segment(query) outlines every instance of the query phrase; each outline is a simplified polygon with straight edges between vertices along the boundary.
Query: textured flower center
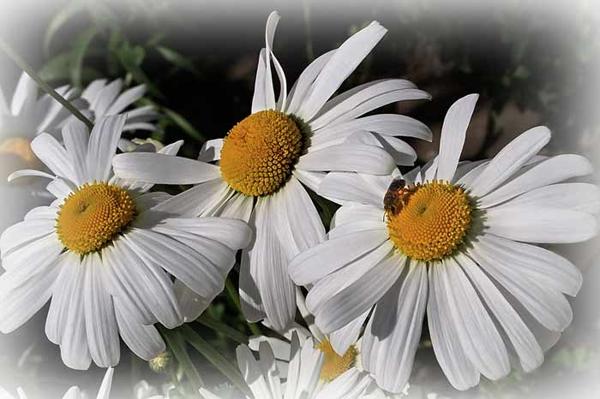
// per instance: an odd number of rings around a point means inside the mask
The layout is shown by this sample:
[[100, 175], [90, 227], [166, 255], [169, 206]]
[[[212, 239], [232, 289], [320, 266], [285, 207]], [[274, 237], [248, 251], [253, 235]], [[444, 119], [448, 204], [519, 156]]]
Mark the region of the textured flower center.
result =
[[350, 346], [343, 356], [338, 355], [333, 348], [329, 340], [323, 340], [316, 346], [324, 355], [324, 360], [320, 375], [320, 379], [326, 382], [330, 382], [354, 366], [358, 352], [354, 346]]
[[468, 197], [462, 188], [445, 182], [433, 181], [426, 184], [403, 188], [393, 194], [394, 204], [390, 207], [386, 207], [387, 225], [390, 237], [396, 248], [409, 257], [424, 261], [438, 260], [453, 253], [462, 242], [471, 224], [471, 205]]
[[82, 255], [99, 250], [108, 243], [133, 220], [136, 212], [134, 200], [127, 191], [119, 187], [105, 183], [94, 183], [92, 184], [85, 184], [69, 195], [61, 207], [58, 215], [56, 229], [60, 240], [66, 248]]
[[17, 156], [28, 164], [33, 165], [36, 163], [37, 159], [31, 148], [31, 144], [30, 140], [20, 137], [11, 137], [4, 140], [0, 141], [0, 154]]
[[252, 114], [234, 126], [229, 132], [225, 139], [221, 153], [220, 166], [223, 179], [235, 190], [249, 196], [262, 196], [274, 193], [285, 183], [290, 176], [303, 148], [303, 134], [297, 123], [290, 117], [278, 111], [268, 110]]

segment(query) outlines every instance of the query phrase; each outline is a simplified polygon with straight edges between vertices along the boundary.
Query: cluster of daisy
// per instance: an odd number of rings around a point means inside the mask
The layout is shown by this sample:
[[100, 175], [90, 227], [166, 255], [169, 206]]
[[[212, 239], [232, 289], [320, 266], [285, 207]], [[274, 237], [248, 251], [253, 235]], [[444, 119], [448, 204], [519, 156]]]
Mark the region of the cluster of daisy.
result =
[[[173, 329], [198, 318], [224, 288], [226, 276], [239, 263], [239, 296], [244, 317], [272, 329], [279, 338], [257, 336], [237, 349], [237, 365], [247, 385], [249, 398], [380, 398], [400, 396], [406, 391], [427, 314], [427, 329], [437, 361], [451, 385], [462, 391], [478, 385], [481, 375], [494, 381], [506, 376], [514, 366], [530, 372], [542, 364], [545, 352], [571, 322], [572, 312], [566, 296], [576, 296], [583, 280], [580, 271], [568, 260], [537, 244], [582, 242], [596, 235], [600, 190], [594, 185], [569, 180], [592, 173], [590, 162], [578, 155], [538, 156], [551, 137], [549, 129], [537, 126], [520, 135], [489, 161], [458, 162], [478, 95], [462, 97], [450, 107], [443, 123], [439, 153], [430, 163], [402, 174], [397, 167], [413, 165], [417, 154], [400, 136], [431, 140], [431, 132], [423, 123], [403, 115], [371, 112], [398, 101], [430, 99], [429, 95], [407, 80], [383, 78], [337, 93], [342, 84], [387, 32], [375, 21], [349, 38], [338, 48], [316, 58], [290, 87], [271, 46], [280, 15], [272, 12], [266, 24], [265, 47], [260, 51], [250, 115], [234, 125], [225, 138], [206, 142], [196, 160], [176, 156], [182, 141], [165, 146], [124, 140], [120, 135], [127, 130], [153, 129], [153, 107], [130, 108], [146, 92], [142, 85], [122, 92], [122, 81], [93, 81], [80, 95], [68, 87], [56, 89], [94, 123], [91, 130], [47, 96], [38, 97], [36, 85], [23, 74], [9, 108], [0, 92], [0, 150], [30, 161], [28, 169], [13, 171], [7, 180], [29, 177], [46, 179], [45, 188], [52, 196], [45, 205], [32, 208], [19, 223], [7, 228], [1, 236], [0, 329], [4, 334], [16, 330], [50, 301], [45, 329], [48, 339], [59, 346], [63, 363], [70, 368], [112, 367], [120, 363], [120, 339], [139, 357], [149, 361], [168, 349], [157, 326]], [[341, 204], [326, 231], [311, 194]], [[176, 196], [154, 189], [154, 185], [192, 185]], [[110, 368], [98, 398], [107, 396], [113, 372]], [[199, 394], [206, 398], [220, 397], [204, 387]]]

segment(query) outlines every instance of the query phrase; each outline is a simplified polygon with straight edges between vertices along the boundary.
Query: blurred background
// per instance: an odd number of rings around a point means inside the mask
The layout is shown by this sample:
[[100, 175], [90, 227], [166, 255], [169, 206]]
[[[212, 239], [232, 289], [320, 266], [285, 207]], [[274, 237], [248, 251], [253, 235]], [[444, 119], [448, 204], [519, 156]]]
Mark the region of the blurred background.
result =
[[[147, 84], [148, 94], [140, 103], [155, 105], [161, 114], [156, 132], [135, 134], [168, 143], [184, 138], [183, 156], [194, 157], [205, 140], [224, 136], [235, 123], [249, 114], [258, 52], [264, 45], [264, 24], [270, 11], [278, 9], [282, 17], [273, 46], [291, 84], [313, 58], [341, 44], [348, 36], [375, 19], [390, 31], [341, 89], [379, 78], [407, 78], [432, 94], [432, 102], [401, 103], [385, 111], [408, 114], [428, 124], [435, 133], [433, 143], [412, 141], [423, 164], [437, 152], [440, 126], [448, 106], [463, 95], [474, 92], [482, 94], [467, 136], [463, 159], [475, 160], [490, 157], [517, 135], [536, 125], [547, 125], [553, 132], [553, 139], [544, 152], [548, 154], [575, 152], [589, 156], [598, 171], [600, 167], [600, 115], [597, 95], [600, 91], [600, 8], [595, 1], [547, 2], [518, 1], [468, 2], [374, 0], [362, 2], [320, 1], [230, 1], [138, 0], [114, 1], [58, 0], [39, 1], [0, 2], [0, 35], [54, 87], [67, 83], [81, 88], [96, 78], [124, 78], [126, 85]], [[452, 390], [437, 365], [427, 337], [423, 337], [411, 383], [410, 397], [491, 398], [575, 398], [600, 397], [600, 309], [598, 305], [600, 285], [600, 239], [581, 244], [554, 247], [584, 271], [584, 286], [574, 301], [574, 322], [556, 346], [548, 352], [544, 367], [528, 375], [516, 371], [508, 378], [495, 383], [487, 381], [466, 393]], [[60, 360], [59, 349], [47, 341], [43, 330], [46, 308], [27, 324], [13, 333], [0, 336], [0, 385], [14, 393], [17, 386], [22, 386], [31, 398], [57, 397], [75, 383], [95, 394], [104, 370], [77, 372], [66, 368]], [[175, 365], [157, 374], [123, 347], [122, 361], [116, 370], [114, 397], [135, 397], [132, 387], [144, 378], [160, 391], [162, 385], [184, 377]], [[210, 308], [206, 320], [192, 324], [215, 348], [232, 360], [235, 341], [207, 326], [211, 321], [224, 322], [246, 335], [251, 333], [231, 302], [223, 295]], [[14, 187], [2, 187], [1, 229], [21, 219], [26, 206], [13, 195]], [[22, 71], [0, 52], [0, 86], [9, 98]], [[216, 370], [191, 350], [190, 355], [206, 381], [226, 381]], [[3, 173], [23, 161], [13, 154], [0, 152]], [[589, 179], [599, 183], [598, 173]]]

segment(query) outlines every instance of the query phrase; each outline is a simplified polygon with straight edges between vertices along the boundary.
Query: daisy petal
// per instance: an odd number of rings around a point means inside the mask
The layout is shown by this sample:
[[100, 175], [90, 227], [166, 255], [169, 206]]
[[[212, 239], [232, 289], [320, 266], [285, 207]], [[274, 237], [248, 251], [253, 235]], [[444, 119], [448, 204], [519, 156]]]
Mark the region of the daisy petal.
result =
[[337, 270], [370, 251], [376, 248], [389, 238], [386, 229], [376, 229], [378, 230], [363, 231], [345, 236], [343, 240], [339, 239], [326, 241], [302, 253], [293, 259], [289, 266], [289, 272], [292, 279], [299, 285], [306, 285], [324, 277], [328, 274]]
[[73, 161], [73, 166], [77, 179], [74, 183], [81, 184], [86, 182], [88, 174], [86, 164], [86, 159], [88, 148], [88, 141], [89, 135], [88, 130], [84, 124], [77, 120], [73, 120], [66, 125], [62, 130], [62, 134], [66, 149]]
[[453, 387], [460, 390], [465, 390], [477, 385], [479, 382], [480, 374], [466, 354], [461, 344], [457, 331], [454, 327], [450, 310], [445, 298], [444, 288], [441, 282], [440, 272], [436, 266], [429, 268], [429, 298], [427, 306], [428, 324], [432, 344], [436, 358], [446, 376]]
[[151, 325], [144, 325], [136, 321], [136, 319], [129, 317], [121, 307], [117, 298], [115, 301], [115, 312], [121, 337], [128, 347], [140, 358], [148, 361], [155, 357], [167, 349], [165, 344], [159, 333], [155, 327]]
[[35, 138], [31, 143], [31, 149], [42, 162], [56, 175], [68, 179], [72, 181], [76, 181], [77, 177], [74, 170], [72, 159], [63, 146], [52, 136], [46, 133], [42, 133]]
[[301, 74], [292, 88], [290, 92], [288, 105], [284, 112], [290, 114], [296, 114], [299, 108], [303, 102], [310, 87], [323, 68], [334, 54], [336, 50], [332, 50], [320, 56], [308, 65]]
[[436, 179], [447, 181], [451, 181], [455, 173], [465, 140], [466, 132], [478, 98], [478, 94], [470, 94], [456, 101], [449, 109], [444, 119], [442, 127], [439, 153], [437, 167]]
[[522, 206], [509, 204], [486, 209], [486, 232], [513, 240], [535, 243], [572, 243], [585, 241], [595, 236], [598, 231], [598, 221], [587, 213], [565, 209], [549, 208], [542, 208], [535, 206]]
[[562, 331], [569, 325], [572, 319], [572, 313], [569, 303], [561, 293], [542, 281], [535, 280], [528, 278], [510, 264], [510, 258], [505, 260], [504, 253], [489, 243], [487, 236], [482, 236], [476, 246], [467, 250], [469, 256], [479, 264], [483, 270], [501, 285], [545, 327], [553, 331]]
[[306, 121], [310, 121], [314, 115], [318, 112], [325, 103], [370, 52], [381, 39], [387, 31], [378, 22], [372, 22], [371, 24], [352, 36], [343, 43], [323, 68], [317, 77], [298, 112], [298, 116]]
[[117, 149], [118, 142], [122, 132], [127, 117], [121, 115], [109, 116], [96, 122], [92, 130], [89, 138], [87, 156], [87, 163], [88, 181], [106, 181], [110, 176], [112, 167], [111, 162]]
[[527, 192], [511, 200], [509, 205], [514, 206], [549, 208], [568, 209], [593, 214], [600, 212], [600, 188], [596, 185], [585, 183], [559, 183], [538, 188]]
[[482, 207], [489, 207], [500, 203], [526, 192], [541, 187], [566, 180], [575, 177], [584, 176], [593, 172], [592, 167], [589, 161], [582, 156], [570, 154], [565, 154], [552, 157], [541, 162], [517, 177], [509, 181], [501, 187], [485, 196], [480, 199], [480, 203]]
[[357, 172], [378, 175], [385, 175], [390, 173], [396, 167], [393, 159], [383, 148], [372, 145], [368, 145], [352, 144], [348, 143], [328, 147], [308, 153], [300, 157], [298, 162], [296, 168], [309, 171], [336, 171]]
[[120, 349], [117, 323], [112, 299], [105, 287], [104, 276], [104, 266], [102, 261], [98, 254], [94, 253], [84, 257], [82, 266], [85, 271], [84, 286], [83, 286], [85, 322], [87, 335], [87, 339], [91, 356], [95, 363], [101, 367], [109, 367], [114, 366], [119, 362], [120, 356]]
[[157, 153], [128, 153], [115, 156], [113, 160], [114, 174], [120, 178], [136, 180], [148, 183], [167, 184], [196, 184], [219, 178], [220, 172], [218, 167], [204, 162], [186, 158]]
[[329, 336], [330, 342], [334, 350], [339, 354], [344, 354], [358, 339], [362, 330], [363, 325], [367, 317], [370, 313], [371, 309], [370, 309], [340, 329], [332, 332]]
[[523, 133], [513, 140], [500, 151], [490, 162], [483, 172], [473, 181], [471, 194], [476, 197], [480, 197], [485, 195], [501, 185], [549, 142], [551, 135], [549, 129], [543, 126], [537, 126]]
[[526, 372], [531, 371], [540, 366], [544, 359], [544, 355], [542, 350], [532, 333], [516, 311], [504, 297], [500, 291], [471, 259], [462, 253], [456, 255], [457, 261], [473, 283], [476, 288], [488, 307], [494, 315], [512, 344], [520, 360], [521, 365]]
[[341, 328], [357, 318], [373, 306], [383, 296], [399, 277], [404, 265], [394, 253], [391, 247], [386, 247], [389, 251], [366, 271], [362, 276], [336, 294], [319, 307], [316, 313], [316, 322], [320, 329], [326, 334]]
[[142, 84], [131, 88], [127, 90], [120, 94], [118, 98], [113, 102], [107, 110], [105, 115], [115, 115], [120, 113], [126, 108], [133, 103], [143, 97], [146, 91], [146, 86]]
[[[427, 301], [427, 271], [425, 265], [413, 263], [399, 290], [399, 282], [395, 289], [391, 289], [382, 301], [377, 306], [373, 316], [373, 323], [366, 333], [364, 341], [374, 341], [368, 344], [371, 352], [364, 355], [370, 357], [370, 371], [374, 374], [378, 385], [385, 390], [398, 393], [404, 389], [411, 373], [415, 354], [418, 347]], [[375, 351], [379, 352], [374, 360], [373, 356]], [[394, 313], [390, 316], [389, 312], [390, 308]]]
[[31, 77], [27, 73], [23, 72], [20, 77], [18, 82], [12, 99], [11, 106], [11, 113], [16, 116], [20, 114], [24, 110], [36, 100], [38, 91], [37, 85]]

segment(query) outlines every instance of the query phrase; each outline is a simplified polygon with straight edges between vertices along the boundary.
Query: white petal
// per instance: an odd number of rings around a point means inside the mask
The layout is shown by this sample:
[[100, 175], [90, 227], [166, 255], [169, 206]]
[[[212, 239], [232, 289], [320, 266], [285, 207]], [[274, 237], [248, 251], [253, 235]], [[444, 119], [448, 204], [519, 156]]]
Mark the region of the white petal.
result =
[[289, 266], [289, 272], [292, 279], [299, 285], [306, 285], [313, 282], [342, 267], [377, 247], [389, 238], [386, 229], [378, 229], [350, 234], [341, 238], [326, 241], [302, 253], [293, 259]]
[[56, 222], [50, 219], [35, 219], [24, 221], [11, 226], [4, 230], [0, 238], [0, 250], [3, 260], [12, 252], [22, 248], [26, 250], [25, 245], [29, 244], [52, 233], [55, 228], [54, 226]]
[[316, 79], [305, 99], [297, 114], [305, 121], [310, 121], [313, 117], [340, 86], [343, 82], [355, 69], [370, 52], [381, 39], [387, 31], [378, 22], [372, 22], [370, 25], [353, 35], [342, 44], [323, 68]]
[[111, 162], [117, 150], [117, 145], [125, 123], [126, 117], [122, 115], [117, 115], [104, 118], [96, 122], [91, 132], [88, 144], [87, 159], [87, 163], [88, 181], [106, 181], [110, 176], [112, 167]]
[[444, 119], [442, 127], [436, 177], [439, 180], [451, 181], [455, 173], [462, 150], [465, 139], [466, 131], [469, 124], [478, 98], [478, 94], [470, 94], [456, 101], [449, 109]]
[[108, 368], [103, 379], [97, 395], [96, 399], [109, 399], [110, 389], [111, 391], [112, 380], [114, 372], [114, 369], [111, 367], [112, 368]]
[[[122, 306], [127, 299], [136, 306], [141, 317], [152, 320], [148, 313], [153, 314], [160, 322], [168, 328], [173, 328], [182, 323], [182, 319], [173, 288], [173, 284], [167, 274], [153, 263], [144, 261], [136, 252], [129, 239], [116, 240], [111, 251], [105, 250], [102, 255], [110, 258], [113, 272], [110, 276], [118, 279], [116, 284], [120, 284], [120, 289], [117, 293]], [[135, 264], [135, 268], [130, 266]]]
[[315, 132], [313, 143], [317, 140], [323, 140], [325, 136], [330, 138], [348, 135], [355, 131], [367, 131], [380, 134], [386, 136], [396, 136], [413, 137], [431, 141], [432, 134], [429, 128], [423, 123], [405, 115], [389, 114], [377, 114], [351, 120], [347, 122], [320, 129]]
[[345, 205], [339, 208], [334, 215], [331, 224], [331, 229], [336, 229], [338, 226], [359, 221], [371, 221], [376, 222], [378, 221], [385, 222], [383, 206], [380, 206], [351, 204], [349, 205]]
[[503, 148], [490, 162], [483, 172], [478, 176], [472, 184], [471, 194], [476, 197], [481, 197], [498, 187], [504, 182], [533, 156], [538, 152], [550, 141], [551, 135], [549, 129], [543, 126], [539, 126], [531, 129], [520, 135]]
[[216, 161], [220, 159], [221, 151], [223, 144], [223, 139], [212, 139], [214, 140], [209, 140], [204, 143], [199, 153], [198, 160], [204, 162], [211, 162]]
[[437, 265], [429, 268], [429, 298], [427, 307], [428, 325], [433, 348], [438, 362], [444, 373], [454, 388], [461, 390], [465, 390], [477, 385], [479, 382], [480, 374], [466, 354], [461, 344], [457, 330], [453, 325], [454, 323], [446, 297], [445, 289], [442, 284]]
[[112, 299], [105, 286], [103, 274], [104, 264], [98, 254], [94, 253], [84, 257], [81, 267], [85, 269], [85, 276], [83, 290], [84, 307], [87, 338], [90, 354], [95, 363], [101, 367], [109, 367], [114, 366], [119, 362], [120, 356], [120, 350], [118, 330], [114, 308]]
[[33, 140], [31, 144], [31, 149], [36, 155], [55, 175], [66, 178], [72, 181], [76, 181], [77, 179], [71, 158], [63, 146], [53, 137], [46, 133], [42, 133]]
[[495, 255], [498, 259], [502, 259], [504, 263], [510, 264], [512, 268], [517, 269], [521, 275], [539, 282], [571, 296], [575, 296], [581, 287], [582, 283], [582, 275], [578, 268], [565, 258], [553, 252], [538, 246], [517, 242], [492, 235], [486, 235], [481, 238], [481, 242], [493, 249]]
[[222, 208], [217, 214], [221, 217], [239, 219], [248, 222], [254, 206], [254, 202], [253, 197], [246, 196], [242, 194], [238, 193], [233, 196], [229, 200], [225, 202]]
[[266, 51], [263, 47], [259, 53], [256, 77], [251, 109], [251, 113], [255, 113], [267, 109], [273, 109], [275, 106], [273, 89], [270, 71], [267, 77]]
[[211, 205], [216, 202], [220, 202], [227, 199], [230, 195], [228, 185], [220, 179], [216, 179], [199, 184], [153, 207], [152, 210], [158, 213], [163, 213], [167, 216], [181, 216], [190, 217], [205, 214], [207, 210], [211, 209]]
[[70, 261], [62, 266], [68, 274], [70, 281], [70, 301], [64, 303], [66, 315], [61, 319], [64, 324], [60, 328], [62, 335], [60, 341], [61, 357], [65, 365], [72, 368], [82, 370], [87, 370], [91, 362], [91, 357], [87, 341], [85, 320], [84, 301], [84, 292], [85, 270], [77, 257], [73, 255]]
[[101, 91], [106, 85], [107, 81], [106, 79], [96, 79], [89, 84], [82, 92], [81, 97], [90, 103], [90, 104], [94, 102], [96, 98]]
[[327, 334], [340, 328], [346, 325], [375, 305], [399, 278], [403, 268], [403, 264], [398, 262], [398, 257], [394, 255], [393, 247], [378, 263], [374, 265], [360, 278], [336, 294], [320, 307], [316, 315], [316, 322], [323, 332]]
[[77, 120], [72, 120], [62, 129], [62, 134], [66, 149], [72, 160], [73, 164], [73, 168], [77, 177], [76, 184], [83, 184], [87, 179], [88, 174], [87, 169], [86, 159], [88, 147], [89, 132], [85, 125], [81, 122]]
[[224, 265], [229, 267], [221, 268], [211, 262], [207, 256], [201, 254], [194, 249], [166, 235], [140, 229], [134, 229], [127, 235], [137, 250], [138, 255], [148, 263], [154, 263], [158, 266], [162, 267], [197, 293], [206, 297], [210, 297], [223, 290], [226, 271], [232, 266], [235, 259], [231, 259], [231, 265]]
[[110, 106], [106, 111], [106, 115], [115, 115], [120, 113], [126, 108], [133, 103], [143, 97], [146, 91], [146, 86], [142, 84], [131, 88], [123, 92]]
[[468, 189], [472, 189], [472, 184], [476, 179], [487, 167], [490, 161], [488, 160], [483, 160], [476, 162], [470, 162], [471, 168], [467, 171], [461, 170], [460, 163], [455, 174], [454, 179], [456, 185], [462, 186]]
[[347, 121], [351, 121], [355, 117], [342, 117], [361, 105], [377, 99], [391, 93], [397, 93], [416, 89], [415, 85], [407, 80], [397, 79], [384, 79], [366, 83], [355, 87], [333, 98], [326, 103], [320, 113], [310, 124], [313, 130], [317, 131], [319, 129], [327, 127], [335, 121], [339, 124]]
[[526, 207], [554, 208], [571, 210], [594, 214], [600, 212], [600, 188], [592, 184], [584, 183], [559, 183], [538, 188], [527, 192], [511, 200], [507, 205], [513, 206]]
[[[569, 303], [561, 293], [544, 282], [532, 279], [509, 263], [505, 262], [504, 253], [490, 244], [486, 236], [479, 238], [479, 242], [466, 252], [495, 280], [501, 285], [539, 321], [545, 327], [554, 331], [562, 331], [569, 325], [572, 319], [572, 313]], [[505, 259], [510, 262], [510, 258]]]
[[488, 207], [505, 201], [516, 196], [531, 190], [575, 177], [587, 175], [592, 173], [592, 167], [589, 161], [582, 156], [570, 154], [565, 154], [552, 157], [537, 164], [519, 176], [511, 180], [496, 190], [481, 198], [480, 201], [481, 206]]
[[220, 177], [220, 172], [218, 167], [204, 162], [186, 158], [157, 153], [128, 153], [115, 156], [113, 160], [114, 174], [120, 178], [136, 180], [149, 183], [166, 184], [194, 184], [216, 179]]
[[398, 393], [404, 389], [411, 373], [415, 354], [419, 344], [427, 300], [427, 270], [424, 264], [413, 263], [400, 289], [396, 288], [389, 291], [382, 301], [378, 304], [372, 317], [373, 321], [371, 328], [367, 329], [363, 342], [370, 340], [374, 342], [367, 344], [370, 349], [370, 353], [363, 352], [363, 356], [368, 357], [371, 366], [368, 370], [374, 373], [376, 381], [380, 387], [388, 391]]
[[207, 308], [218, 293], [210, 297], [203, 296], [196, 293], [179, 280], [176, 280], [174, 286], [175, 294], [185, 322], [190, 322], [196, 320]]
[[290, 114], [296, 114], [312, 84], [323, 68], [337, 50], [332, 50], [320, 56], [308, 65], [301, 74], [290, 91], [288, 107], [284, 111]]
[[564, 209], [548, 208], [542, 208], [530, 205], [521, 206], [508, 203], [505, 205], [486, 209], [485, 220], [486, 232], [513, 240], [535, 243], [573, 243], [587, 240], [595, 236], [598, 232], [598, 221], [587, 213]]
[[7, 177], [7, 182], [11, 182], [19, 178], [26, 177], [40, 177], [44, 178], [53, 179], [56, 177], [54, 176], [42, 171], [29, 169], [21, 169], [23, 170], [19, 170], [12, 173]]
[[32, 78], [25, 72], [22, 72], [14, 92], [11, 104], [11, 113], [16, 116], [20, 114], [35, 102], [37, 97], [38, 89], [36, 84]]
[[544, 358], [543, 352], [533, 334], [515, 310], [498, 289], [473, 261], [468, 257], [461, 253], [456, 255], [457, 261], [473, 283], [476, 288], [488, 307], [492, 312], [513, 346], [520, 360], [523, 369], [527, 372], [531, 371], [540, 366]]
[[264, 310], [269, 321], [277, 331], [285, 330], [293, 319], [296, 309], [294, 284], [288, 275], [287, 268], [289, 260], [284, 249], [281, 244], [277, 235], [277, 230], [273, 224], [273, 205], [269, 198], [258, 198], [256, 209], [256, 236], [250, 260], [251, 265], [250, 270], [252, 276], [260, 293]]
[[148, 361], [155, 357], [167, 349], [165, 344], [157, 329], [151, 325], [144, 325], [140, 323], [134, 318], [129, 317], [120, 306], [118, 299], [115, 302], [115, 312], [121, 337], [128, 347], [140, 358]]
[[90, 104], [90, 108], [94, 113], [95, 120], [98, 121], [106, 116], [107, 116], [107, 111], [112, 103], [115, 101], [118, 95], [122, 88], [123, 83], [121, 79], [116, 79], [103, 87], [99, 90], [95, 97], [93, 102]]
[[[14, 269], [6, 272], [0, 276], [0, 285], [3, 289], [0, 293], [0, 331], [6, 334], [15, 330], [32, 317], [50, 299], [52, 292], [52, 286], [58, 275], [57, 260], [58, 254], [42, 258], [39, 256], [47, 254], [40, 252], [37, 258], [30, 259], [28, 264], [20, 265], [24, 270]], [[25, 270], [30, 272], [24, 275]]]
[[311, 152], [301, 156], [295, 168], [310, 171], [341, 171], [356, 172], [379, 175], [389, 174], [395, 167], [395, 163], [392, 157], [382, 148], [377, 146], [345, 143], [339, 145], [335, 145]]
[[57, 177], [47, 184], [46, 190], [52, 194], [60, 203], [69, 195], [77, 189], [76, 185], [67, 180]]
[[[389, 258], [388, 256], [393, 249], [393, 244], [387, 240], [386, 242], [336, 271], [325, 276], [317, 281], [310, 289], [306, 299], [306, 306], [309, 312], [317, 316], [319, 315], [324, 306], [331, 307], [331, 299], [339, 293], [354, 284], [359, 284], [365, 274], [372, 273], [372, 269]], [[399, 269], [403, 268], [406, 258], [403, 256], [396, 256], [394, 261]], [[357, 295], [373, 295], [373, 293], [368, 293], [358, 292]], [[356, 317], [361, 314], [357, 312]]]
[[362, 330], [363, 325], [371, 309], [370, 309], [345, 326], [338, 330], [332, 332], [329, 337], [333, 349], [338, 353], [344, 354], [358, 339]]
[[240, 264], [239, 289], [240, 300], [242, 312], [247, 321], [256, 322], [262, 320], [265, 316], [264, 309], [262, 305], [262, 301], [255, 279], [251, 272], [250, 258], [252, 255], [254, 244], [250, 244], [250, 250], [246, 251], [242, 251]]
[[289, 260], [299, 253], [316, 245], [325, 239], [325, 229], [317, 210], [308, 194], [296, 178], [292, 176], [283, 188], [272, 197], [276, 203], [273, 208], [276, 212], [277, 219], [275, 222], [275, 226], [279, 233], [279, 237], [288, 251]]

